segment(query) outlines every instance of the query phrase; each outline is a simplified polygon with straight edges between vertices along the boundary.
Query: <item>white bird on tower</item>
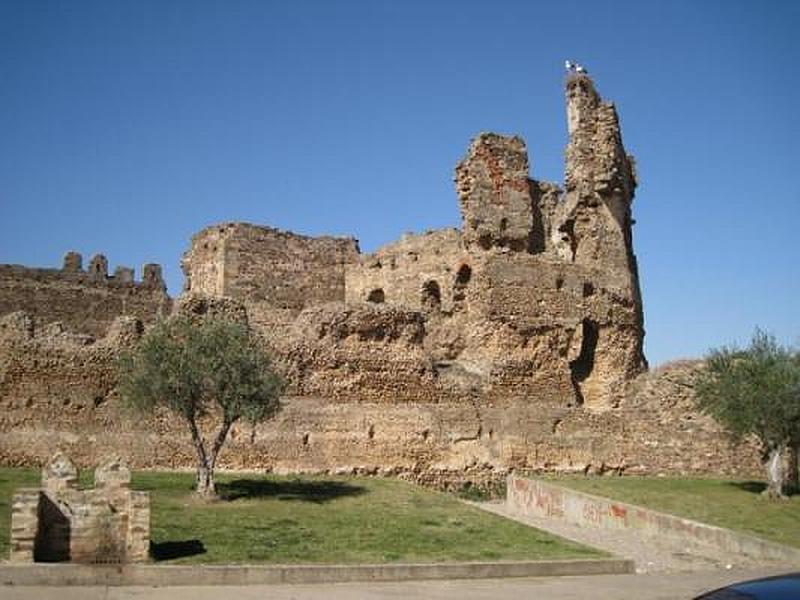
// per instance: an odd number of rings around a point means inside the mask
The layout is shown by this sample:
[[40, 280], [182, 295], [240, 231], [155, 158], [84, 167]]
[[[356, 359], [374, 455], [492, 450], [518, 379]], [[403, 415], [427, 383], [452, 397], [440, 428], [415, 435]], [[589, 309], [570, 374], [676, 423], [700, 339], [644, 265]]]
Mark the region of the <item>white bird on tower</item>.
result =
[[567, 60], [565, 62], [565, 69], [568, 71], [574, 71], [575, 67], [575, 66], [571, 61]]
[[583, 74], [587, 74], [589, 72], [583, 66], [575, 62], [574, 67], [574, 68], [577, 73]]

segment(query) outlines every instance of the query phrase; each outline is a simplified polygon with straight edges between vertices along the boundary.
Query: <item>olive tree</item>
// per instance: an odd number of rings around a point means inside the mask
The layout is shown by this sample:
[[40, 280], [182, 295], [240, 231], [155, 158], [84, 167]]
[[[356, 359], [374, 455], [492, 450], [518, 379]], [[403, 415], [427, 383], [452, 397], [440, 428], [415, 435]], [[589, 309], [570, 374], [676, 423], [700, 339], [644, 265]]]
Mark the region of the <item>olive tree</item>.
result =
[[728, 347], [712, 350], [706, 358], [705, 368], [700, 373], [696, 387], [696, 398], [700, 409], [713, 417], [737, 438], [752, 434], [759, 440], [762, 451], [762, 461], [766, 470], [768, 486], [764, 493], [775, 498], [783, 496], [787, 480], [782, 458], [791, 447], [796, 449], [800, 442], [800, 358], [795, 352], [778, 344], [774, 337], [757, 329], [748, 347], [742, 350]]
[[[209, 498], [215, 496], [214, 471], [217, 459], [232, 426], [241, 420], [256, 424], [274, 416], [280, 408], [279, 397], [283, 389], [283, 381], [272, 370], [269, 358], [258, 346], [246, 326], [224, 320], [207, 318], [197, 322], [180, 315], [160, 322], [145, 335], [133, 351], [123, 355], [119, 364], [119, 389], [124, 403], [141, 413], [149, 413], [161, 405], [182, 418], [189, 430], [197, 457], [196, 492]], [[206, 440], [200, 421], [207, 417], [217, 419], [216, 430], [211, 440]]]

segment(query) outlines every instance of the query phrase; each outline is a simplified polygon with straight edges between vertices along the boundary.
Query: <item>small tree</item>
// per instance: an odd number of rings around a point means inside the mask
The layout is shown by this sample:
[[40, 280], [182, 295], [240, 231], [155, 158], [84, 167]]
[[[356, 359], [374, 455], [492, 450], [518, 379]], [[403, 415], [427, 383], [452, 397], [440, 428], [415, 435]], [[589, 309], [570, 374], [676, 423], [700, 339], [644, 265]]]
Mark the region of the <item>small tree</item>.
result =
[[[161, 321], [144, 336], [133, 352], [123, 355], [119, 365], [121, 397], [126, 404], [140, 412], [148, 413], [158, 406], [164, 406], [182, 417], [188, 426], [197, 455], [196, 492], [209, 498], [215, 495], [214, 470], [219, 453], [233, 424], [242, 419], [255, 425], [274, 416], [280, 408], [279, 397], [283, 389], [283, 382], [271, 369], [269, 357], [255, 344], [246, 326], [226, 321], [207, 318], [197, 323], [181, 316]], [[210, 445], [206, 442], [199, 420], [210, 414], [219, 414], [221, 421]]]
[[700, 374], [696, 388], [696, 396], [699, 408], [714, 417], [737, 438], [753, 433], [762, 445], [762, 461], [766, 469], [768, 486], [764, 493], [773, 498], [783, 497], [786, 478], [783, 467], [783, 456], [789, 448], [800, 443], [800, 361], [795, 353], [777, 343], [774, 337], [757, 329], [749, 345], [745, 350], [725, 347], [711, 351], [707, 357], [705, 368]]

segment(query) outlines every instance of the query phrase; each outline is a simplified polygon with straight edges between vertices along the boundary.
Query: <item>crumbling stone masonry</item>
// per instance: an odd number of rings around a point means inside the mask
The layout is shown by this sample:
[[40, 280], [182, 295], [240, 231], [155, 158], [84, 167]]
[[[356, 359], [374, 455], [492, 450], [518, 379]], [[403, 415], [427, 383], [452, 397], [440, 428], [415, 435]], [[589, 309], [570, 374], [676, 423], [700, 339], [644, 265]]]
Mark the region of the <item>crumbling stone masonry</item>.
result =
[[129, 490], [130, 472], [118, 458], [108, 459], [95, 470], [95, 489], [78, 489], [78, 470], [66, 455], [58, 452], [42, 471], [42, 487], [21, 489], [14, 494], [12, 504], [10, 561], [15, 562], [54, 562], [111, 563], [142, 562], [148, 560], [150, 520], [149, 493]]
[[92, 257], [87, 270], [82, 269], [82, 256], [76, 252], [70, 252], [65, 255], [62, 269], [29, 268], [17, 265], [0, 265], [0, 315], [23, 310], [41, 325], [57, 321], [73, 332], [102, 337], [116, 317], [125, 315], [134, 316], [146, 323], [151, 323], [160, 316], [169, 315], [172, 302], [166, 292], [160, 265], [144, 264], [142, 280], [136, 283], [133, 269], [119, 266], [112, 275], [108, 275], [108, 262], [105, 256], [99, 254]]
[[[494, 133], [479, 133], [455, 169], [455, 189], [461, 211], [461, 227], [406, 235], [371, 254], [361, 254], [354, 238], [310, 237], [245, 223], [222, 223], [195, 234], [183, 259], [186, 287], [174, 310], [197, 314], [213, 310], [249, 323], [291, 384], [283, 412], [255, 432], [237, 423], [221, 457], [222, 467], [290, 472], [340, 472], [396, 475], [439, 487], [502, 480], [508, 472], [552, 470], [640, 473], [757, 473], [759, 457], [752, 446], [733, 446], [712, 420], [696, 413], [691, 398], [696, 365], [681, 365], [649, 374], [643, 352], [643, 313], [633, 244], [631, 207], [636, 185], [635, 164], [624, 148], [615, 106], [602, 100], [586, 74], [571, 74], [566, 82], [568, 144], [564, 185], [533, 180], [524, 140]], [[38, 271], [24, 271], [25, 284], [0, 285], [0, 464], [39, 464], [59, 447], [89, 465], [112, 450], [140, 467], [191, 467], [194, 452], [181, 423], [164, 412], [134, 423], [121, 411], [115, 389], [114, 360], [121, 350], [134, 345], [144, 326], [170, 302], [161, 291], [150, 295], [139, 313], [133, 304], [118, 305], [115, 278], [105, 277], [105, 261], [95, 258], [85, 274], [76, 255], [69, 255], [57, 279], [69, 291], [39, 295]], [[63, 298], [95, 298], [99, 288], [110, 306], [87, 309], [65, 301], [62, 308], [49, 308]]]

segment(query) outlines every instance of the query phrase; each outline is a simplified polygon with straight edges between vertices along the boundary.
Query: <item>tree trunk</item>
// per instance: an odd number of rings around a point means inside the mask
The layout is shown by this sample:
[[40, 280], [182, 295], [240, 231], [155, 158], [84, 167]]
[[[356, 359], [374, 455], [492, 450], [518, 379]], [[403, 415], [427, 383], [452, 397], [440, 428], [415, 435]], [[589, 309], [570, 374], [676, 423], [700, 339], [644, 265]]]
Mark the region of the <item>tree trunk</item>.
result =
[[787, 458], [788, 460], [786, 480], [787, 484], [787, 490], [796, 493], [800, 493], [800, 444], [788, 447]]
[[213, 464], [210, 464], [208, 456], [205, 449], [205, 442], [194, 420], [190, 420], [189, 425], [198, 460], [196, 478], [196, 485], [195, 490], [198, 495], [204, 498], [214, 498], [216, 494], [215, 486], [213, 476]]
[[[207, 465], [213, 479], [213, 473], [219, 453], [226, 439], [228, 433], [233, 422], [225, 419], [217, 433], [208, 458]], [[212, 482], [212, 488], [213, 486], [213, 481]]]
[[202, 497], [210, 499], [215, 497], [216, 495], [215, 485], [213, 475], [213, 469], [207, 465], [198, 465], [196, 484], [196, 493]]
[[783, 446], [769, 447], [764, 465], [767, 473], [767, 489], [763, 492], [767, 497], [776, 499], [785, 497], [783, 492], [784, 482], [783, 455]]

